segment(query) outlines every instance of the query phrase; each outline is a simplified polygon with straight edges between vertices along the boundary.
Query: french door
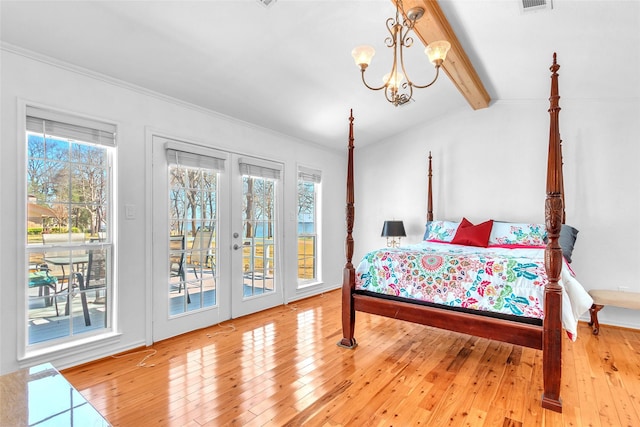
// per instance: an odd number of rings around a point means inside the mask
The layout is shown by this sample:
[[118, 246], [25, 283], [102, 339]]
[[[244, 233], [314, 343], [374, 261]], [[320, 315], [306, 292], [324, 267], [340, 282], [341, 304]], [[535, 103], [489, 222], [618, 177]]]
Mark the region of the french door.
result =
[[233, 205], [231, 218], [232, 240], [231, 247], [232, 251], [231, 268], [233, 273], [232, 306], [233, 318], [262, 310], [283, 303], [284, 297], [282, 286], [278, 284], [278, 278], [280, 259], [280, 246], [282, 225], [280, 199], [281, 178], [282, 169], [280, 164], [254, 158], [232, 156], [233, 175], [232, 190], [232, 201]]
[[280, 198], [282, 169], [280, 164], [153, 135], [152, 142], [153, 164], [153, 247], [152, 253], [153, 313], [153, 340], [156, 341], [274, 306], [283, 303], [283, 291], [279, 279], [281, 229]]

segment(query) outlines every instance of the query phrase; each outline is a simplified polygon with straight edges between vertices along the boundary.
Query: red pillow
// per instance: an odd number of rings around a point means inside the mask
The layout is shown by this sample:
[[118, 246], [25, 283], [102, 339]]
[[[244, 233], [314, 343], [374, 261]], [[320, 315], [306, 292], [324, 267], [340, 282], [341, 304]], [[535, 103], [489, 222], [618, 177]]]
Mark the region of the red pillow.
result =
[[465, 228], [470, 226], [474, 226], [474, 224], [472, 223], [464, 217], [463, 217], [459, 225], [459, 228]]
[[465, 218], [463, 218], [458, 228], [454, 237], [450, 243], [455, 244], [482, 247], [487, 247], [493, 223], [493, 220], [489, 220], [479, 224], [474, 225]]

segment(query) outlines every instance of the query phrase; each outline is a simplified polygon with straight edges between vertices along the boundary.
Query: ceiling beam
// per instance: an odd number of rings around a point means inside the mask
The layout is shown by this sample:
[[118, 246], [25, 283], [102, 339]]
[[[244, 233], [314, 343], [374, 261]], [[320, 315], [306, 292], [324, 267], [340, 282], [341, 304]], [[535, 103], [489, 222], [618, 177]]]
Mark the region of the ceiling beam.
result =
[[[474, 110], [488, 107], [491, 99], [477, 73], [436, 0], [403, 0], [403, 7], [405, 12], [414, 7], [422, 7], [425, 11], [424, 15], [416, 22], [414, 31], [426, 46], [430, 42], [441, 40], [447, 40], [452, 44], [442, 68], [450, 79]], [[395, 5], [398, 0], [391, 0]]]

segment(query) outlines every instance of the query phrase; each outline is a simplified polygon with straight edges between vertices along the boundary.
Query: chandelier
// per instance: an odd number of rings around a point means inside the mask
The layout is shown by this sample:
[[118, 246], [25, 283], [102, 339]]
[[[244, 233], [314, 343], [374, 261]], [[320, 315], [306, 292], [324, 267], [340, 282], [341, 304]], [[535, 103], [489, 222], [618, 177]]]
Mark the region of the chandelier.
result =
[[398, 0], [396, 4], [396, 11], [395, 18], [387, 18], [386, 25], [390, 35], [385, 40], [386, 46], [393, 49], [393, 60], [391, 71], [383, 77], [383, 85], [379, 87], [372, 87], [366, 82], [364, 74], [372, 59], [375, 54], [374, 48], [367, 45], [357, 46], [352, 52], [356, 65], [360, 67], [363, 82], [366, 87], [375, 91], [384, 89], [386, 99], [396, 107], [411, 101], [413, 94], [413, 88], [426, 88], [434, 84], [439, 75], [439, 70], [451, 46], [448, 41], [436, 41], [428, 44], [425, 50], [426, 54], [436, 70], [435, 76], [431, 82], [425, 85], [415, 84], [409, 77], [404, 66], [403, 48], [408, 48], [412, 46], [414, 40], [409, 34], [414, 28], [415, 24], [424, 14], [424, 7], [413, 7], [405, 13], [402, 6], [402, 1]]

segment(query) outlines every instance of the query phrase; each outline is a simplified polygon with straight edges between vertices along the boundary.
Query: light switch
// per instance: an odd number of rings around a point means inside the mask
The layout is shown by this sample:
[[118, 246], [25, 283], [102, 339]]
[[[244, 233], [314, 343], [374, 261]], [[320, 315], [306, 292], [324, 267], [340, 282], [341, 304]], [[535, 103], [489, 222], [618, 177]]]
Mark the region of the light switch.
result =
[[136, 206], [131, 204], [127, 204], [126, 206], [125, 204], [125, 218], [128, 219], [135, 219], [136, 215]]

